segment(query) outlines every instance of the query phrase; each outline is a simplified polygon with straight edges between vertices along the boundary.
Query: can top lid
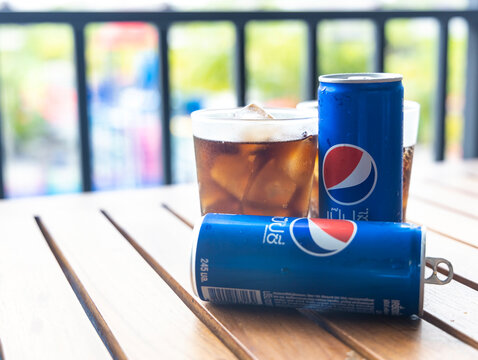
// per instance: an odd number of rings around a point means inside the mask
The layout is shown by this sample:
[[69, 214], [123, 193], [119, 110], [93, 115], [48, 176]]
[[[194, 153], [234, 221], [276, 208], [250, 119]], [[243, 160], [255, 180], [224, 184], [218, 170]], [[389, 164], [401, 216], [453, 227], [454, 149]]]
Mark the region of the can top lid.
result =
[[401, 81], [403, 77], [401, 74], [387, 73], [345, 73], [341, 74], [337, 74], [321, 75], [319, 78], [319, 82], [330, 83], [375, 83], [394, 82]]

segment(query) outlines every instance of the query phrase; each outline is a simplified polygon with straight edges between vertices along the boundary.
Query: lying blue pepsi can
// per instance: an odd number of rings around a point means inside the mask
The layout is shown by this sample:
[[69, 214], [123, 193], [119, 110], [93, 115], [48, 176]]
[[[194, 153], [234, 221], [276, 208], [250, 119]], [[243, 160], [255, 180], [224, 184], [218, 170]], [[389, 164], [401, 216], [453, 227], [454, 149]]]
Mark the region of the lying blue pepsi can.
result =
[[403, 96], [402, 76], [397, 74], [377, 73], [364, 73], [362, 74], [337, 74], [320, 76], [318, 93], [319, 133], [318, 137], [319, 151], [319, 217], [333, 219], [346, 219], [364, 221], [379, 221], [402, 222], [402, 188]]
[[[425, 230], [419, 226], [398, 223], [358, 222], [347, 220], [339, 220], [216, 214], [211, 213], [204, 216], [194, 229], [191, 263], [192, 282], [194, 291], [202, 300], [223, 304], [244, 304], [390, 315], [421, 315], [423, 304], [424, 270], [425, 264]], [[450, 263], [443, 259], [438, 259], [433, 277], [426, 281], [443, 284], [450, 281], [453, 273]], [[446, 263], [450, 269], [448, 278], [443, 282], [436, 277], [436, 267], [440, 263]]]

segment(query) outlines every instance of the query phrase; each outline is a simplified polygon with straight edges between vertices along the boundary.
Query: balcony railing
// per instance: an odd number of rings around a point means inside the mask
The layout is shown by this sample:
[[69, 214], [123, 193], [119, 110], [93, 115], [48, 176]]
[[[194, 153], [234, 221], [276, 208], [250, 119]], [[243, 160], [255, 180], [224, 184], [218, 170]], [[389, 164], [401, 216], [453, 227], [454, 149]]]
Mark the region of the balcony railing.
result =
[[[168, 131], [171, 111], [168, 53], [168, 30], [173, 23], [200, 21], [206, 22], [227, 21], [235, 26], [235, 50], [234, 59], [235, 90], [238, 107], [245, 105], [247, 76], [245, 57], [245, 26], [250, 21], [297, 20], [304, 22], [307, 27], [306, 69], [308, 74], [307, 79], [307, 94], [309, 98], [315, 98], [317, 89], [317, 79], [320, 69], [317, 65], [318, 50], [317, 45], [317, 30], [319, 21], [351, 19], [370, 20], [375, 27], [374, 71], [380, 72], [384, 70], [384, 64], [386, 43], [385, 28], [387, 22], [393, 19], [432, 18], [439, 23], [438, 48], [438, 66], [435, 99], [433, 140], [434, 160], [443, 160], [445, 151], [445, 102], [447, 86], [448, 43], [449, 39], [448, 25], [452, 18], [461, 17], [468, 23], [469, 35], [467, 56], [465, 110], [465, 121], [463, 143], [463, 151], [465, 158], [478, 157], [478, 10], [438, 11], [367, 11], [289, 12], [50, 12], [46, 13], [8, 12], [0, 13], [0, 24], [26, 24], [49, 23], [68, 24], [72, 27], [74, 36], [76, 87], [78, 99], [79, 130], [81, 150], [81, 175], [83, 191], [92, 191], [92, 152], [87, 91], [85, 52], [85, 26], [91, 23], [118, 22], [147, 22], [156, 26], [159, 34], [159, 76], [160, 112], [162, 124], [162, 160], [165, 183], [171, 183], [171, 135]], [[3, 153], [0, 153], [0, 197], [4, 197]], [[3, 148], [3, 137], [0, 130], [0, 152]]]

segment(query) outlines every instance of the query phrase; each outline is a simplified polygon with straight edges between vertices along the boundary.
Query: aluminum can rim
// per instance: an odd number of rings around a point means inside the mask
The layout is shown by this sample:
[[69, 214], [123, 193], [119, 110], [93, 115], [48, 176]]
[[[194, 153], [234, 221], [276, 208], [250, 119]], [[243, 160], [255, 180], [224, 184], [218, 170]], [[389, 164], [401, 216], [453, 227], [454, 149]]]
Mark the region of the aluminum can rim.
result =
[[375, 83], [398, 82], [404, 78], [401, 74], [389, 73], [343, 73], [339, 74], [333, 74], [323, 75], [319, 76], [319, 83], [347, 83], [352, 84]]

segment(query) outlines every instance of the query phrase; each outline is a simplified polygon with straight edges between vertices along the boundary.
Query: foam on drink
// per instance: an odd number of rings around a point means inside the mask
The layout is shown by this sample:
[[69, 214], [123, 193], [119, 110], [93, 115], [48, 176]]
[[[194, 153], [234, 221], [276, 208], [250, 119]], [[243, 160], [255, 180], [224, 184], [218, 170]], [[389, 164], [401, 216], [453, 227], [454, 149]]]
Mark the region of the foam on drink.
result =
[[244, 142], [264, 142], [297, 140], [302, 139], [310, 135], [317, 135], [317, 121], [311, 121], [311, 114], [305, 110], [299, 112], [295, 109], [271, 108], [266, 110], [255, 104], [251, 104], [243, 108], [236, 109], [200, 110], [193, 113], [193, 120], [192, 129], [195, 137], [213, 141]]

